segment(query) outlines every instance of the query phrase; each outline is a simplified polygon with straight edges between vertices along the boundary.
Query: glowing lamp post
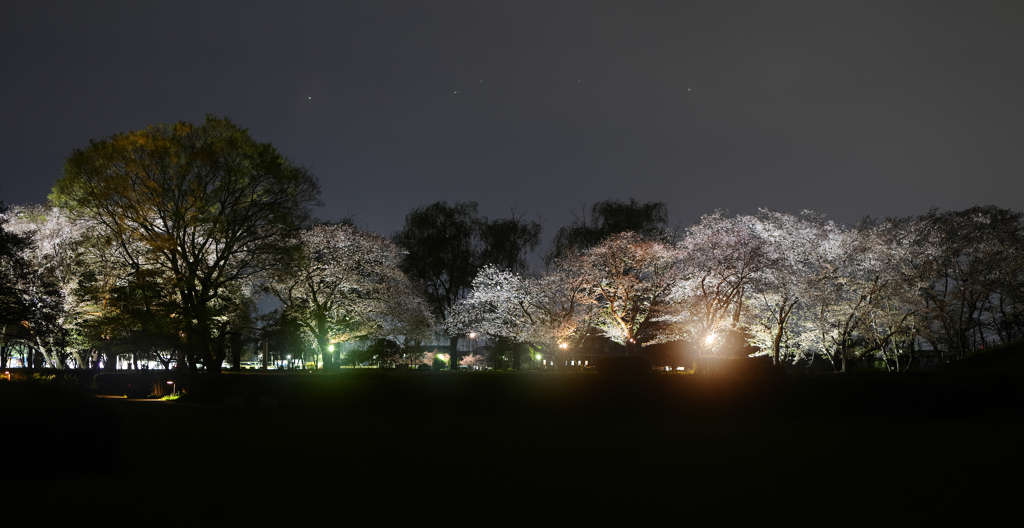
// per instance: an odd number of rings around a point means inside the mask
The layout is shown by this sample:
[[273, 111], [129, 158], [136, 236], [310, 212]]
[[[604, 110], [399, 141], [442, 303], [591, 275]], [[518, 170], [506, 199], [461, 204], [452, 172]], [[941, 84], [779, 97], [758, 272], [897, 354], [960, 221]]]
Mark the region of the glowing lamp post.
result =
[[172, 397], [176, 392], [176, 385], [174, 381], [173, 380], [171, 381], [166, 382], [166, 384], [171, 384], [172, 386]]

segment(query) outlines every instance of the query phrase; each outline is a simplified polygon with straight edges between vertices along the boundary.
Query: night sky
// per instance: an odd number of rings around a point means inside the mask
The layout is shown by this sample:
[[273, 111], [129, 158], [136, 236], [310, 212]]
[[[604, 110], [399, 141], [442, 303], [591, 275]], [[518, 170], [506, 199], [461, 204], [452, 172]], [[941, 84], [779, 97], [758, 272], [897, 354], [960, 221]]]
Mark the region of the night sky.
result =
[[182, 120], [201, 122], [207, 113], [230, 118], [320, 177], [325, 205], [316, 215], [332, 221], [352, 212], [364, 228], [391, 235], [411, 208], [440, 200], [477, 201], [487, 217], [506, 216], [513, 205], [529, 219], [544, 218], [546, 240], [586, 202], [630, 198], [668, 203], [671, 223], [690, 224], [715, 208], [750, 214], [763, 206], [791, 212], [812, 208], [846, 223], [864, 216], [908, 215], [988, 204], [1024, 211], [1024, 4], [957, 2], [524, 2], [246, 2], [18, 2], [5, 5], [0, 23], [4, 60], [0, 69], [0, 199], [9, 203], [43, 203], [70, 151], [116, 132]]

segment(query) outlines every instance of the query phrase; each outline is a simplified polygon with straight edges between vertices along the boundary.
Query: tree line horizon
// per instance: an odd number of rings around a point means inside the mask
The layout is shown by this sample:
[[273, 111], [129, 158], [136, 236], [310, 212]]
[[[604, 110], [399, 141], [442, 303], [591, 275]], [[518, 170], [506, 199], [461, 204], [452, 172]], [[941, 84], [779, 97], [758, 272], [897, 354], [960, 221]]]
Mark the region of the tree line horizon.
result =
[[[832, 222], [819, 212], [783, 213], [764, 208], [755, 214], [710, 213], [687, 229], [670, 229], [664, 202], [600, 201], [557, 232], [539, 270], [527, 258], [539, 249], [542, 226], [512, 211], [508, 218], [489, 219], [478, 213], [476, 202], [437, 202], [410, 210], [402, 229], [388, 237], [356, 228], [351, 219], [314, 223], [310, 208], [321, 204], [317, 177], [228, 120], [209, 116], [201, 126], [183, 122], [114, 135], [71, 152], [46, 205], [6, 206], [0, 213], [0, 365], [6, 366], [16, 349], [52, 368], [116, 367], [118, 355], [217, 373], [228, 359], [238, 369], [243, 351], [261, 345], [322, 358], [323, 368], [374, 357], [378, 365], [415, 361], [422, 344], [447, 339], [453, 368], [459, 363], [458, 340], [471, 333], [489, 337], [497, 354], [513, 356], [513, 369], [535, 353], [567, 361], [589, 341], [605, 338], [624, 346], [628, 356], [643, 353], [644, 345], [688, 340], [703, 358], [730, 354], [725, 344], [741, 342], [778, 364], [816, 356], [827, 358], [839, 372], [861, 358], [874, 358], [896, 373], [910, 368], [916, 355], [939, 354], [946, 360], [958, 360], [980, 349], [1020, 339], [1024, 333], [1021, 302], [1024, 297], [1024, 214], [990, 205], [897, 218], [865, 218], [851, 225]], [[334, 343], [367, 341], [359, 356], [339, 357]], [[264, 295], [280, 300], [280, 309], [259, 315], [257, 303]]]

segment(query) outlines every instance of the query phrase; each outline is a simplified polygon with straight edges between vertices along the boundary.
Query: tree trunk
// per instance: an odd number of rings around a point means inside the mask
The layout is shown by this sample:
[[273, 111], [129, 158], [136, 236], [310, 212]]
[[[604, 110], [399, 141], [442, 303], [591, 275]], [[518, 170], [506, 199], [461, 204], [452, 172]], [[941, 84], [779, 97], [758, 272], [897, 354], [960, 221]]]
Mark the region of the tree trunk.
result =
[[76, 348], [72, 353], [77, 364], [77, 368], [82, 369], [88, 368], [88, 361], [87, 356], [82, 349]]
[[241, 357], [243, 349], [242, 342], [242, 336], [240, 332], [235, 332], [231, 334], [232, 367], [233, 370], [238, 371], [241, 369]]
[[44, 368], [48, 365], [54, 368], [56, 363], [51, 357], [51, 355], [44, 350], [46, 349], [38, 348], [38, 352], [42, 357], [42, 368]]
[[773, 345], [773, 359], [775, 367], [780, 365], [780, 355], [781, 341], [783, 333], [783, 329], [780, 327], [776, 336], [775, 337]]
[[196, 354], [191, 351], [186, 351], [186, 357], [187, 367], [190, 373], [194, 374], [198, 374], [198, 364], [196, 358]]
[[117, 367], [117, 355], [111, 351], [104, 351], [103, 355], [105, 359], [103, 371], [107, 372], [115, 372]]
[[326, 315], [322, 313], [317, 318], [316, 338], [319, 350], [323, 358], [323, 371], [330, 371], [335, 369], [335, 352], [330, 350], [330, 345], [327, 338], [328, 332]]
[[226, 336], [221, 332], [216, 338], [211, 338], [210, 348], [211, 364], [207, 365], [207, 372], [213, 374], [221, 374], [223, 363], [226, 357]]
[[317, 337], [318, 347], [323, 357], [323, 370], [327, 371], [335, 369], [335, 353], [329, 349], [329, 345], [326, 338], [319, 335]]
[[513, 343], [512, 347], [513, 349], [513, 369], [517, 371], [521, 369], [521, 361], [522, 349], [524, 345], [521, 343]]
[[636, 354], [636, 349], [638, 345], [635, 340], [627, 336], [624, 342], [625, 347], [627, 356], [631, 356]]
[[459, 336], [450, 336], [450, 353], [449, 370], [457, 370], [459, 362], [459, 352], [457, 348]]

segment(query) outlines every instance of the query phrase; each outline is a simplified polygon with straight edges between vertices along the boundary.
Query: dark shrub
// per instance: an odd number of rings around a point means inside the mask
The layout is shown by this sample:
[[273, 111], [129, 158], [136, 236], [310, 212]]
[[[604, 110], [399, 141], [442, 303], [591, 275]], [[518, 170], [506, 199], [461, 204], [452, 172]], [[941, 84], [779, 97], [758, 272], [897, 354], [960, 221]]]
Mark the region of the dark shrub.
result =
[[635, 376], [638, 375], [649, 375], [653, 374], [653, 365], [650, 359], [644, 356], [609, 356], [597, 359], [596, 364], [598, 371], [603, 375]]
[[133, 375], [129, 373], [115, 372], [112, 373], [102, 372], [96, 375], [94, 380], [96, 393], [102, 395], [110, 395], [115, 396], [126, 395], [129, 387], [133, 381]]
[[950, 362], [946, 368], [955, 372], [970, 373], [982, 372], [987, 373], [1018, 373], [1024, 370], [1024, 341], [1019, 341], [976, 351], [961, 360]]
[[742, 356], [740, 357], [699, 357], [695, 359], [694, 366], [695, 373], [707, 375], [718, 375], [748, 377], [771, 377], [784, 376], [784, 367], [773, 365], [771, 356], [748, 357]]

